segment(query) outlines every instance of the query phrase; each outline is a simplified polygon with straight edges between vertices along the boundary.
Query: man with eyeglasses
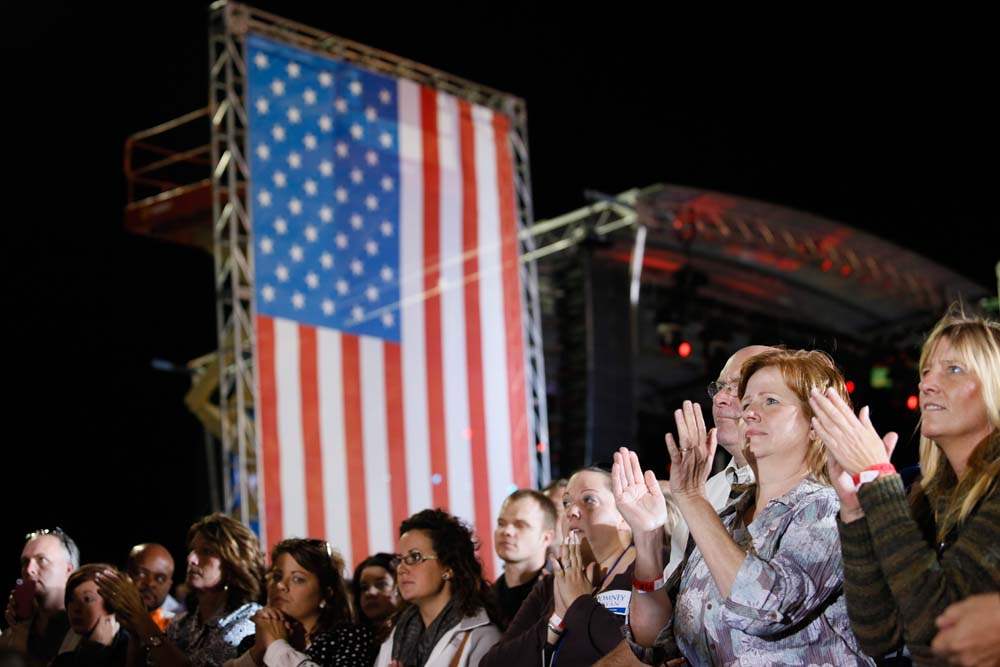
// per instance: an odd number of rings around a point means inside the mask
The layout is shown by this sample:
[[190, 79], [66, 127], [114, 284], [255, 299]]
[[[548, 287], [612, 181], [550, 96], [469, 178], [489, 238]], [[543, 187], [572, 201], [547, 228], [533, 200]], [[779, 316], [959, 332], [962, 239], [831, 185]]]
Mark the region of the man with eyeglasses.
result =
[[157, 543], [147, 543], [134, 546], [130, 551], [127, 563], [127, 572], [137, 587], [143, 602], [152, 619], [160, 629], [164, 632], [176, 615], [185, 611], [185, 606], [170, 595], [175, 565], [172, 556], [166, 548]]
[[[718, 445], [726, 450], [732, 457], [725, 469], [708, 479], [706, 483], [706, 494], [715, 511], [721, 511], [729, 500], [733, 485], [743, 486], [754, 482], [754, 474], [743, 455], [738, 429], [741, 410], [737, 393], [740, 380], [740, 373], [743, 363], [755, 355], [774, 349], [768, 346], [752, 345], [740, 349], [729, 358], [716, 380], [709, 384], [708, 392], [712, 400], [712, 411]], [[671, 547], [670, 558], [664, 573], [666, 580], [683, 561], [690, 530], [683, 519], [679, 518], [671, 534]]]
[[26, 542], [21, 555], [21, 580], [34, 592], [30, 612], [26, 615], [18, 603], [18, 591], [12, 592], [7, 607], [5, 617], [10, 627], [0, 638], [0, 648], [11, 648], [25, 655], [29, 665], [46, 665], [59, 653], [73, 649], [80, 639], [78, 635], [70, 630], [65, 608], [65, 590], [68, 577], [79, 566], [80, 554], [75, 542], [59, 527], [35, 531], [26, 535]]

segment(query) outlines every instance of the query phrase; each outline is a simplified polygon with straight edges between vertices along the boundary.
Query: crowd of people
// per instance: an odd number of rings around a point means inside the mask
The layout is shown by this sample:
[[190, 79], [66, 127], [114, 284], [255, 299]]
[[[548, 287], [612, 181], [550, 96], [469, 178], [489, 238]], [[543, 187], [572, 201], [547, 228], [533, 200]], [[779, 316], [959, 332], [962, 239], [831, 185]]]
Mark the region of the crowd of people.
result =
[[[59, 527], [28, 533], [21, 555], [21, 576], [8, 601], [0, 644], [0, 665], [205, 666], [513, 667], [523, 665], [947, 665], [1000, 665], [1000, 324], [952, 310], [939, 322], [925, 341], [919, 364], [920, 474], [908, 488], [890, 461], [898, 435], [880, 432], [866, 406], [856, 412], [835, 362], [827, 353], [753, 345], [735, 352], [709, 387], [714, 426], [709, 428], [698, 401], [685, 401], [675, 412], [676, 433], [665, 436], [670, 461], [669, 480], [642, 468], [637, 454], [624, 447], [615, 453], [611, 470], [588, 466], [540, 491], [519, 489], [504, 501], [491, 539], [505, 569], [495, 582], [486, 581], [470, 526], [441, 509], [420, 510], [399, 525], [397, 553], [374, 553], [348, 573], [337, 547], [321, 539], [287, 538], [265, 555], [252, 530], [220, 513], [200, 519], [189, 528], [183, 594], [174, 589], [175, 560], [161, 544], [138, 544], [127, 554], [123, 571], [107, 563], [82, 563], [75, 542]], [[729, 453], [728, 466], [712, 475], [717, 446]]]

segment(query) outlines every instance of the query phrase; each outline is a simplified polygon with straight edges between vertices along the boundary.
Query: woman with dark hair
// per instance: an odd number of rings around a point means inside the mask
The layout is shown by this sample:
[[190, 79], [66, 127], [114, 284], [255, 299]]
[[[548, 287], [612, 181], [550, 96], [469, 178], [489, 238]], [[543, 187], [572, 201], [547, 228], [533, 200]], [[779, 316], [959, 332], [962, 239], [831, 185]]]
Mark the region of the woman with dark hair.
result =
[[355, 626], [346, 584], [343, 577], [344, 560], [326, 541], [313, 539], [287, 539], [276, 545], [271, 555], [272, 566], [267, 578], [268, 605], [253, 615], [257, 635], [245, 639], [240, 648], [247, 649], [239, 658], [227, 662], [226, 667], [305, 665], [348, 667], [371, 665], [375, 656], [370, 629]]
[[476, 545], [470, 529], [458, 519], [441, 510], [423, 510], [403, 521], [400, 526], [399, 554], [395, 563], [400, 595], [410, 605], [399, 614], [391, 634], [382, 645], [378, 656], [377, 667], [476, 667], [485, 653], [500, 637], [490, 586], [483, 578], [481, 564], [475, 554]]
[[379, 644], [386, 638], [391, 630], [390, 618], [397, 610], [400, 604], [398, 591], [396, 587], [396, 573], [393, 567], [394, 555], [386, 553], [377, 553], [363, 560], [355, 569], [351, 585], [358, 624], [372, 629], [375, 641]]
[[93, 666], [98, 667], [118, 667], [126, 664], [128, 647], [128, 634], [115, 619], [115, 608], [101, 596], [95, 578], [97, 574], [114, 567], [104, 564], [89, 564], [81, 567], [68, 577], [66, 588], [65, 600], [70, 626], [82, 639], [73, 651], [60, 653], [51, 664], [55, 667]]
[[217, 666], [238, 655], [237, 646], [255, 629], [251, 618], [261, 607], [259, 603], [263, 570], [263, 559], [257, 538], [248, 528], [230, 517], [217, 513], [197, 521], [188, 531], [187, 582], [192, 592], [187, 602], [189, 611], [175, 619], [164, 634], [150, 617], [135, 585], [124, 574], [107, 571], [98, 575], [100, 593], [117, 607], [120, 619], [132, 638], [145, 650], [147, 663], [164, 667], [187, 666], [199, 667]]
[[544, 577], [534, 586], [500, 641], [484, 659], [483, 664], [496, 667], [527, 664], [589, 665], [608, 653], [621, 642], [623, 625], [630, 595], [634, 554], [629, 526], [617, 509], [611, 486], [611, 475], [605, 470], [593, 467], [579, 470], [570, 477], [562, 499], [565, 510], [565, 535], [558, 560], [553, 559], [553, 576]]

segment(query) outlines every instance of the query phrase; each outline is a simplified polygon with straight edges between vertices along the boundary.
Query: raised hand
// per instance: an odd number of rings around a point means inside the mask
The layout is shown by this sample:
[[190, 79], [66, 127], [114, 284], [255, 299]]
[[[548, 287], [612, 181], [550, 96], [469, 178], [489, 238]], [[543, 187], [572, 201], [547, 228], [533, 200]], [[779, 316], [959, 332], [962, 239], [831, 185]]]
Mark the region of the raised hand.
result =
[[618, 510], [629, 525], [634, 535], [652, 531], [661, 528], [666, 523], [668, 516], [666, 503], [658, 483], [651, 470], [643, 474], [636, 454], [624, 447], [613, 455], [614, 460], [611, 473], [612, 489]]
[[705, 484], [710, 473], [717, 445], [716, 429], [707, 430], [705, 424], [700, 404], [684, 401], [682, 408], [675, 411], [675, 421], [678, 432], [678, 439], [676, 443], [670, 433], [666, 434], [665, 439], [671, 462], [670, 486], [674, 497], [681, 501], [684, 497], [705, 496]]
[[883, 437], [878, 434], [870, 420], [868, 406], [863, 407], [857, 417], [844, 400], [830, 387], [824, 393], [815, 388], [811, 392], [809, 401], [815, 416], [811, 422], [812, 427], [823, 441], [831, 455], [845, 472], [853, 476], [871, 466], [889, 462], [891, 453], [898, 439], [896, 432], [889, 432]]

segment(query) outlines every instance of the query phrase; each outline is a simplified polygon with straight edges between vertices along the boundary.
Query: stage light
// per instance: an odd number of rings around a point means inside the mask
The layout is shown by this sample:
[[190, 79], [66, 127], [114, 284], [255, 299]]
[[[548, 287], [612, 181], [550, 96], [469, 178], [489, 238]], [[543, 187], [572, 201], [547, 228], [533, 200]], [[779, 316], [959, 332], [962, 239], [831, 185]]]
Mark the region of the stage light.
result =
[[892, 388], [893, 384], [890, 374], [890, 369], [886, 366], [876, 365], [871, 368], [870, 379], [870, 386], [875, 389], [887, 389]]
[[856, 390], [856, 386], [855, 382], [851, 380], [847, 380], [845, 384], [846, 385], [846, 389], [849, 394], [853, 394]]
[[677, 347], [677, 351], [678, 355], [682, 358], [687, 358], [691, 356], [692, 352], [692, 346], [690, 342], [686, 341], [682, 341]]
[[919, 407], [919, 398], [915, 395], [909, 395], [906, 401], [906, 407], [912, 411], [916, 411]]

